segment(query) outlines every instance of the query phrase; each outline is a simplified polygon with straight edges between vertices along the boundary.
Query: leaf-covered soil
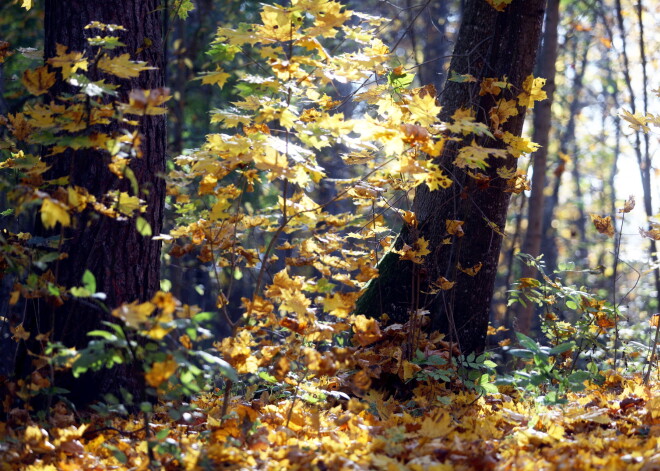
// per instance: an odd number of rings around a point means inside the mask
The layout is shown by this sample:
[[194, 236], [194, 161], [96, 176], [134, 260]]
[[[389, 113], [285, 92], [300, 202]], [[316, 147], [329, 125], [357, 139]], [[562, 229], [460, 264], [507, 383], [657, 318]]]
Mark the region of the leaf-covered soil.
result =
[[0, 423], [0, 470], [101, 470], [150, 469], [205, 469], [365, 469], [432, 471], [454, 470], [565, 469], [660, 470], [660, 396], [657, 382], [646, 387], [638, 377], [625, 378], [610, 372], [604, 385], [590, 387], [579, 393], [568, 393], [566, 405], [543, 406], [533, 397], [524, 397], [513, 392], [481, 396], [465, 393], [450, 393], [437, 385], [421, 384], [403, 402], [372, 389], [360, 398], [313, 404], [298, 399], [294, 404], [265, 393], [247, 402], [244, 395], [232, 398], [228, 415], [222, 420], [223, 396], [220, 391], [200, 397], [192, 405], [192, 411], [175, 421], [168, 415], [168, 405], [158, 405], [150, 419], [149, 427], [152, 452], [148, 453], [144, 421], [141, 415], [107, 420], [96, 416], [78, 417], [60, 403], [53, 408], [48, 418], [39, 423], [24, 410], [12, 409], [7, 422]]

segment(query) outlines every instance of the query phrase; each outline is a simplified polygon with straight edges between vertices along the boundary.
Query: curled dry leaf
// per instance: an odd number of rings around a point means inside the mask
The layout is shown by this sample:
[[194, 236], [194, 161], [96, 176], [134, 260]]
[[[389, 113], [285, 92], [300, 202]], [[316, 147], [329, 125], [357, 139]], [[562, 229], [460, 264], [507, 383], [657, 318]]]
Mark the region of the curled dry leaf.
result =
[[596, 229], [599, 233], [607, 235], [609, 237], [613, 237], [615, 232], [612, 220], [610, 216], [603, 217], [595, 214], [591, 214], [590, 216], [594, 225]]

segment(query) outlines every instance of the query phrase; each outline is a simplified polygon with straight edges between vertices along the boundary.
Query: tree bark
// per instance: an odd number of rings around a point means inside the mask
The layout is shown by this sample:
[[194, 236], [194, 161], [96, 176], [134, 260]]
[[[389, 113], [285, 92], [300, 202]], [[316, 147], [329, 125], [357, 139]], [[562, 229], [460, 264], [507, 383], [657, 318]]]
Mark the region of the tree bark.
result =
[[[419, 236], [428, 240], [430, 253], [421, 267], [400, 260], [398, 255], [390, 252], [379, 265], [380, 276], [372, 282], [358, 302], [357, 312], [376, 317], [385, 311], [394, 322], [406, 321], [410, 312], [427, 308], [432, 320], [432, 327], [446, 333], [451, 340], [458, 342], [463, 353], [482, 351], [485, 347], [491, 300], [502, 237], [488, 225], [487, 220], [504, 229], [510, 193], [504, 192], [506, 182], [497, 176], [497, 169], [505, 166], [514, 168], [517, 164], [515, 157], [490, 161], [486, 173], [491, 179], [488, 184], [479, 185], [461, 169], [453, 165], [454, 156], [464, 142], [448, 142], [442, 154], [437, 160], [455, 181], [450, 188], [431, 192], [425, 184], [417, 188], [413, 205], [419, 223], [417, 228], [404, 227], [397, 240], [398, 246], [414, 243]], [[459, 74], [470, 74], [477, 78], [477, 83], [467, 84], [447, 81], [441, 102], [442, 106], [441, 119], [447, 121], [459, 108], [473, 108], [478, 121], [489, 124], [488, 111], [495, 104], [492, 95], [479, 96], [479, 82], [484, 78], [506, 76], [512, 85], [513, 96], [517, 95], [525, 78], [532, 73], [540, 36], [545, 0], [515, 0], [502, 12], [497, 12], [485, 0], [468, 0], [466, 4], [451, 63], [450, 70]], [[462, 220], [465, 236], [445, 245], [445, 220]], [[452, 289], [429, 296], [430, 284], [441, 276], [457, 283]], [[524, 119], [524, 109], [520, 114], [506, 122], [501, 130], [520, 136]], [[471, 267], [482, 263], [481, 270], [473, 277], [458, 270], [456, 266]], [[503, 143], [487, 138], [477, 138], [477, 144], [503, 147]]]
[[[85, 210], [72, 227], [64, 228], [61, 251], [67, 254], [54, 268], [57, 283], [65, 287], [80, 286], [84, 270], [90, 270], [97, 279], [97, 291], [107, 293], [106, 304], [109, 310], [125, 302], [148, 300], [159, 287], [160, 243], [138, 234], [133, 218], [119, 220]], [[86, 38], [98, 35], [97, 31], [83, 28], [93, 21], [124, 26], [125, 31], [115, 32], [126, 46], [112, 51], [117, 54], [129, 53], [132, 60], [144, 61], [157, 69], [142, 72], [136, 79], [122, 79], [95, 71], [90, 66], [90, 75], [93, 80], [104, 79], [119, 86], [119, 100], [126, 102], [131, 89], [155, 89], [163, 86], [163, 65], [162, 26], [159, 0], [110, 0], [99, 2], [80, 0], [47, 0], [45, 4], [45, 60], [56, 55], [56, 44], [64, 45], [71, 51], [84, 52], [91, 63], [95, 53]], [[150, 224], [155, 235], [161, 232], [165, 189], [164, 179], [166, 147], [166, 119], [164, 115], [139, 118], [142, 157], [131, 159], [130, 166], [138, 182], [141, 198], [147, 202], [148, 210], [143, 216]], [[101, 321], [108, 320], [108, 314], [91, 304], [70, 299], [58, 308], [43, 302], [36, 303], [25, 323], [32, 326], [32, 334], [52, 332], [50, 339], [70, 347], [83, 348], [88, 342], [87, 331], [103, 327]], [[110, 190], [131, 191], [127, 177], [120, 180], [108, 170], [109, 156], [106, 152], [86, 149], [78, 150], [69, 149], [62, 154], [45, 158], [51, 167], [48, 178], [69, 177], [69, 184], [83, 187], [99, 199]], [[124, 367], [119, 371], [104, 371], [75, 380], [70, 377], [61, 377], [57, 385], [71, 390], [73, 400], [80, 403], [88, 402], [107, 392], [118, 390], [120, 386], [134, 389], [141, 380], [137, 370]], [[111, 124], [102, 128], [103, 132], [113, 135], [136, 129], [128, 125]], [[51, 91], [50, 99], [57, 102], [59, 94], [71, 91], [67, 84], [59, 82]], [[17, 372], [29, 373], [25, 355], [17, 361]], [[39, 344], [33, 343], [27, 346], [33, 353], [41, 353]]]
[[[542, 46], [537, 66], [538, 75], [547, 79], [545, 88], [548, 98], [535, 106], [533, 121], [533, 132], [532, 141], [540, 145], [539, 150], [533, 154], [533, 171], [528, 209], [528, 224], [521, 252], [537, 257], [540, 253], [542, 234], [543, 210], [545, 197], [544, 192], [546, 181], [546, 173], [549, 139], [552, 122], [552, 115], [551, 110], [555, 88], [555, 78], [557, 55], [559, 12], [559, 0], [548, 0]], [[534, 306], [531, 302], [525, 306], [519, 305], [517, 316], [517, 328], [521, 332], [529, 336], [532, 326]], [[522, 269], [522, 277], [535, 277], [534, 269], [526, 265]]]

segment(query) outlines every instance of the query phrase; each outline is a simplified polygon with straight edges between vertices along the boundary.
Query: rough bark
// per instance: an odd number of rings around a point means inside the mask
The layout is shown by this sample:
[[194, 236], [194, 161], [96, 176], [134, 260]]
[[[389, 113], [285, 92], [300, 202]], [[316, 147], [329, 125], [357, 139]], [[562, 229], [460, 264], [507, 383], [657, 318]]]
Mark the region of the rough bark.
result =
[[[81, 214], [74, 227], [64, 229], [61, 251], [67, 254], [54, 268], [57, 283], [65, 287], [80, 286], [84, 270], [90, 270], [97, 278], [97, 290], [107, 294], [106, 305], [111, 309], [125, 302], [149, 299], [159, 286], [160, 243], [138, 233], [133, 219], [117, 220], [88, 211]], [[71, 51], [84, 51], [91, 59], [95, 55], [87, 42], [87, 37], [97, 35], [96, 31], [83, 28], [92, 21], [122, 25], [127, 29], [117, 33], [126, 46], [112, 52], [131, 54], [132, 59], [144, 61], [157, 69], [143, 72], [136, 78], [127, 80], [91, 72], [93, 80], [102, 78], [119, 86], [120, 100], [126, 101], [130, 89], [155, 89], [163, 86], [162, 70], [163, 66], [162, 27], [159, 0], [110, 0], [99, 2], [80, 0], [47, 0], [45, 4], [45, 59], [55, 56], [56, 44], [63, 44]], [[155, 235], [161, 231], [164, 199], [164, 181], [166, 137], [165, 116], [141, 117], [140, 124], [142, 157], [131, 161], [130, 166], [139, 184], [141, 198], [147, 202], [148, 210], [145, 215]], [[51, 339], [70, 347], [83, 348], [88, 342], [87, 332], [104, 326], [100, 323], [109, 316], [94, 305], [70, 299], [58, 308], [41, 301], [32, 307], [27, 324], [32, 325], [33, 333], [52, 331]], [[105, 152], [90, 150], [70, 150], [45, 160], [52, 166], [48, 178], [68, 176], [70, 184], [83, 187], [98, 198], [110, 190], [131, 191], [127, 179], [120, 180], [108, 170], [109, 157]], [[121, 385], [134, 390], [140, 379], [135, 370], [125, 367], [118, 371], [105, 371], [74, 381], [69, 377], [58, 378], [58, 385], [71, 390], [73, 399], [81, 403], [96, 399], [103, 393], [117, 390]], [[66, 83], [52, 88], [50, 99], [57, 100], [58, 94], [68, 92]], [[19, 373], [30, 373], [26, 358], [18, 356], [17, 369]], [[123, 132], [117, 125], [108, 125], [101, 130], [110, 134]], [[33, 343], [27, 347], [38, 354], [40, 345]]]
[[[552, 122], [551, 110], [555, 88], [555, 78], [557, 54], [559, 14], [559, 0], [548, 0], [542, 44], [537, 66], [537, 75], [547, 79], [545, 88], [548, 98], [535, 106], [533, 121], [533, 133], [532, 140], [541, 146], [533, 156], [533, 171], [528, 209], [527, 228], [521, 252], [537, 257], [540, 253], [542, 234], [543, 210], [545, 197], [544, 192], [546, 181], [546, 172], [549, 140]], [[534, 306], [531, 302], [525, 306], [519, 305], [517, 316], [517, 328], [520, 332], [529, 335], [532, 325]], [[522, 277], [535, 277], [534, 269], [525, 265], [522, 270]]]
[[[454, 158], [462, 143], [449, 142], [438, 161], [454, 179], [454, 184], [447, 190], [430, 191], [425, 185], [418, 187], [413, 204], [419, 224], [414, 230], [404, 226], [396, 244], [413, 243], [419, 236], [428, 240], [430, 253], [422, 267], [398, 260], [398, 255], [390, 253], [380, 262], [380, 277], [373, 281], [358, 303], [357, 312], [373, 316], [386, 312], [393, 321], [405, 321], [412, 310], [429, 309], [433, 327], [448, 334], [450, 339], [458, 342], [463, 352], [482, 351], [485, 346], [491, 301], [502, 237], [490, 228], [485, 219], [504, 229], [510, 193], [504, 192], [505, 182], [497, 176], [497, 169], [503, 166], [516, 167], [516, 158], [489, 160], [488, 176], [492, 178], [488, 185], [478, 185], [461, 169], [453, 165]], [[457, 37], [450, 69], [459, 74], [471, 74], [478, 79], [476, 84], [464, 84], [448, 81], [443, 92], [441, 119], [446, 120], [459, 108], [473, 108], [479, 121], [489, 123], [487, 112], [495, 104], [492, 95], [479, 96], [479, 83], [481, 78], [506, 76], [517, 95], [525, 78], [532, 73], [540, 36], [545, 0], [515, 0], [502, 12], [497, 12], [484, 0], [466, 1], [461, 27]], [[445, 223], [447, 219], [464, 221], [465, 236], [448, 245], [441, 243], [446, 236]], [[429, 284], [441, 276], [457, 283], [452, 290], [429, 296]], [[511, 119], [503, 126], [503, 130], [520, 136], [524, 119], [524, 109], [519, 115]], [[459, 263], [464, 267], [472, 267], [482, 262], [482, 267], [476, 276], [470, 276], [456, 269]], [[502, 143], [481, 137], [477, 142], [486, 146], [498, 146]]]

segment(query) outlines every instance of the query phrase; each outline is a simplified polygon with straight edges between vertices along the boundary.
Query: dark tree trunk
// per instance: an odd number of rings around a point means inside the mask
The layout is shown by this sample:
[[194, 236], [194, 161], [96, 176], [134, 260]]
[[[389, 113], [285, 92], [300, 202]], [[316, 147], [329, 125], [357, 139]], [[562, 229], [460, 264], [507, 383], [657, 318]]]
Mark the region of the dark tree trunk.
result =
[[[63, 229], [62, 252], [69, 255], [58, 262], [54, 270], [57, 282], [64, 287], [79, 286], [84, 270], [90, 270], [97, 279], [97, 291], [107, 293], [106, 306], [111, 309], [125, 302], [148, 300], [159, 287], [160, 243], [138, 234], [133, 218], [118, 220], [87, 211], [80, 215], [73, 227]], [[142, 72], [136, 79], [122, 79], [97, 72], [90, 66], [90, 77], [119, 85], [119, 99], [125, 102], [131, 89], [155, 89], [163, 86], [162, 24], [159, 0], [109, 0], [94, 2], [83, 0], [47, 0], [45, 4], [45, 59], [55, 56], [56, 44], [65, 45], [69, 51], [85, 52], [92, 61], [95, 53], [86, 38], [98, 35], [98, 31], [83, 28], [92, 21], [122, 25], [126, 30], [115, 33], [126, 46], [112, 53], [129, 53], [132, 60], [144, 61], [157, 69]], [[130, 165], [139, 185], [141, 199], [146, 201], [149, 210], [143, 215], [151, 225], [154, 234], [159, 234], [162, 226], [166, 140], [165, 115], [140, 117], [139, 130], [142, 136], [141, 145], [142, 157], [132, 159]], [[57, 309], [41, 301], [31, 311], [32, 317], [25, 322], [41, 333], [52, 331], [51, 339], [70, 347], [83, 348], [88, 342], [87, 331], [104, 327], [101, 323], [108, 315], [91, 304], [70, 299]], [[131, 191], [128, 179], [119, 179], [108, 170], [109, 155], [104, 152], [84, 149], [68, 151], [46, 159], [52, 167], [47, 177], [56, 178], [68, 175], [70, 184], [83, 187], [99, 199], [109, 190]], [[141, 380], [137, 370], [123, 367], [118, 371], [103, 371], [74, 381], [66, 377], [59, 378], [59, 385], [71, 390], [74, 401], [82, 403], [98, 398], [101, 393], [118, 390], [121, 385], [134, 390]], [[51, 89], [51, 100], [57, 100], [57, 94], [69, 92], [68, 85], [62, 84]], [[108, 125], [101, 130], [112, 135], [123, 132], [118, 125]], [[17, 372], [29, 372], [25, 357], [21, 359], [19, 354]], [[38, 353], [39, 344], [28, 345], [31, 351]], [[129, 131], [135, 129], [127, 125]]]
[[[416, 229], [404, 227], [396, 243], [412, 244], [419, 236], [428, 240], [430, 253], [421, 267], [400, 261], [398, 255], [389, 253], [379, 265], [380, 277], [374, 280], [358, 302], [357, 312], [373, 316], [386, 312], [393, 321], [405, 321], [412, 310], [429, 309], [433, 326], [448, 334], [450, 339], [458, 342], [463, 352], [482, 351], [485, 347], [487, 327], [502, 237], [488, 225], [485, 219], [504, 229], [510, 193], [504, 192], [505, 182], [497, 176], [497, 169], [503, 166], [516, 167], [516, 158], [490, 160], [487, 173], [492, 179], [488, 185], [479, 185], [462, 170], [453, 165], [454, 156], [463, 143], [448, 142], [438, 161], [454, 179], [454, 184], [447, 190], [430, 191], [424, 184], [417, 188], [413, 206], [419, 223]], [[459, 74], [473, 74], [478, 80], [475, 84], [464, 84], [448, 81], [443, 92], [441, 119], [448, 120], [458, 108], [472, 108], [477, 114], [477, 120], [489, 124], [488, 111], [495, 104], [492, 95], [479, 96], [479, 79], [491, 77], [508, 77], [514, 94], [518, 93], [525, 78], [532, 73], [541, 31], [545, 0], [515, 0], [502, 12], [497, 12], [484, 0], [466, 1], [461, 27], [457, 37], [450, 69]], [[465, 236], [448, 245], [441, 243], [446, 237], [445, 220], [463, 220]], [[441, 276], [457, 283], [453, 289], [428, 296], [429, 284]], [[524, 109], [520, 114], [507, 122], [501, 129], [520, 136], [524, 119]], [[456, 266], [472, 267], [482, 262], [482, 267], [476, 276], [470, 276], [458, 270]], [[502, 144], [484, 137], [476, 142], [489, 147]]]
[[[540, 145], [539, 150], [533, 154], [533, 171], [531, 193], [528, 208], [528, 225], [521, 251], [535, 257], [539, 256], [541, 244], [545, 185], [549, 138], [551, 129], [552, 117], [551, 109], [555, 87], [555, 78], [557, 54], [559, 14], [559, 0], [548, 0], [542, 46], [537, 67], [539, 76], [547, 79], [545, 88], [548, 98], [537, 104], [534, 110], [533, 127], [534, 125], [532, 141]], [[517, 326], [519, 331], [527, 335], [531, 332], [534, 309], [534, 304], [528, 302], [526, 306], [519, 305], [517, 317]], [[522, 270], [522, 277], [535, 277], [534, 269], [525, 265]]]

